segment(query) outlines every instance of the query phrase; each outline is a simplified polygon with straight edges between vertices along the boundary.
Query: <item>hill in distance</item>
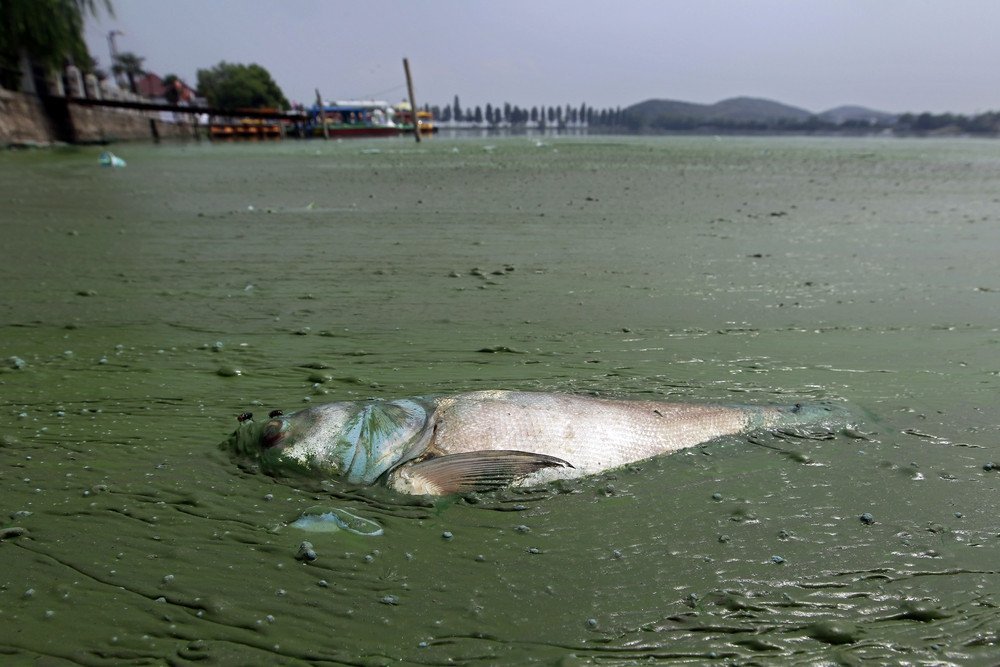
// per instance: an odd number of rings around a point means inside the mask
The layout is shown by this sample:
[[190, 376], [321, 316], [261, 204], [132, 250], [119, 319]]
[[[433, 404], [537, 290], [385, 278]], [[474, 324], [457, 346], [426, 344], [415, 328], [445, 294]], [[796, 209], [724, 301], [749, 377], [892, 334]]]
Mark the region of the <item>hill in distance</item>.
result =
[[743, 123], [755, 122], [764, 123], [774, 123], [782, 121], [805, 121], [814, 116], [833, 123], [861, 120], [868, 121], [875, 119], [881, 122], [894, 122], [896, 115], [856, 106], [842, 106], [817, 114], [805, 109], [765, 99], [748, 97], [734, 97], [710, 105], [671, 100], [651, 99], [630, 106], [625, 110], [630, 116], [648, 119], [666, 118]]

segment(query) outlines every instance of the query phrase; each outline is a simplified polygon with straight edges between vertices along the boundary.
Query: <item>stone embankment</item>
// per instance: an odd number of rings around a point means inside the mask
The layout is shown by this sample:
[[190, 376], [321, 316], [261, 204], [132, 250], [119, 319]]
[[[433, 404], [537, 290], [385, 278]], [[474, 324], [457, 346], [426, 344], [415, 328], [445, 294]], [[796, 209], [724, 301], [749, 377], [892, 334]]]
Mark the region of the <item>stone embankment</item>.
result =
[[127, 140], [145, 140], [165, 138], [193, 138], [198, 135], [193, 115], [181, 115], [175, 118], [169, 114], [140, 110], [89, 106], [73, 103], [67, 95], [99, 100], [108, 95], [120, 96], [132, 94], [99, 86], [93, 76], [81, 77], [77, 68], [67, 68], [65, 81], [60, 77], [50, 79], [47, 94], [41, 95], [30, 92], [16, 92], [0, 88], [0, 146], [48, 145], [55, 143], [105, 143]]
[[13, 92], [0, 88], [0, 145], [25, 144], [44, 144], [54, 142], [54, 133], [40, 100], [37, 96], [24, 93]]

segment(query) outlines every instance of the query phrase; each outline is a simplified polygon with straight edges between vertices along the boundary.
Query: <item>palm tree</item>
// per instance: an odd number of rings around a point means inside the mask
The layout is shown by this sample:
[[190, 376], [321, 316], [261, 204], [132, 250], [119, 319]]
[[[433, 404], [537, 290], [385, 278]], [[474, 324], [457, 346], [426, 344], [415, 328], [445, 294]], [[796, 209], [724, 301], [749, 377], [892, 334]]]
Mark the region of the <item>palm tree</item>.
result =
[[131, 52], [122, 52], [115, 55], [112, 67], [112, 72], [117, 76], [124, 74], [128, 80], [130, 89], [133, 93], [137, 93], [136, 77], [142, 76], [145, 72], [143, 65], [145, 58], [137, 55]]
[[0, 5], [0, 85], [16, 89], [20, 83], [22, 59], [27, 58], [29, 62], [49, 70], [61, 68], [69, 61], [87, 71], [93, 66], [83, 36], [84, 21], [87, 14], [96, 16], [101, 6], [113, 17], [113, 11], [110, 0], [1, 0]]

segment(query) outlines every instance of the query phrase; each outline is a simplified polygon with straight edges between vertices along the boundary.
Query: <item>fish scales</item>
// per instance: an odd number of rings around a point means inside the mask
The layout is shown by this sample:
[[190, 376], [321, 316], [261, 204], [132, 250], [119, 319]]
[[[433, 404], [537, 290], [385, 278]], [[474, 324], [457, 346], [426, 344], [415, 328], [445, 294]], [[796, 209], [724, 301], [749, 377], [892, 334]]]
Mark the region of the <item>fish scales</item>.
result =
[[723, 436], [763, 429], [846, 426], [846, 410], [827, 404], [771, 406], [691, 404], [643, 400], [619, 400], [557, 393], [492, 390], [445, 396], [429, 396], [391, 400], [346, 401], [311, 407], [286, 416], [276, 411], [266, 423], [256, 423], [246, 418], [222, 446], [239, 455], [250, 457], [268, 472], [316, 472], [355, 484], [384, 483], [403, 492], [435, 494], [533, 484], [555, 479], [591, 474], [699, 444]]
[[653, 401], [621, 401], [563, 394], [499, 391], [482, 391], [441, 399], [434, 414], [436, 426], [430, 447], [441, 455], [484, 450], [525, 450], [536, 451], [568, 461], [583, 475], [692, 446], [725, 435], [740, 433], [748, 427], [750, 419], [746, 409], [725, 406], [669, 403]]

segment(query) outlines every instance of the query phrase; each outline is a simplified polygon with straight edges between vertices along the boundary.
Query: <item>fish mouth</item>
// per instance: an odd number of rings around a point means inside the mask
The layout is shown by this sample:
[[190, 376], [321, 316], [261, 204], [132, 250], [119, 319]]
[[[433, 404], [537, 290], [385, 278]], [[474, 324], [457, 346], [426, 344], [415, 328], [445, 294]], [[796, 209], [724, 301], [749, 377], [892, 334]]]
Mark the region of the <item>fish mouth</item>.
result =
[[285, 446], [291, 430], [289, 421], [280, 417], [271, 419], [263, 423], [255, 422], [250, 418], [244, 419], [226, 441], [220, 443], [220, 448], [228, 450], [234, 454], [253, 459], [261, 459], [266, 455], [279, 453]]
[[308, 466], [287, 455], [285, 451], [294, 447], [301, 424], [287, 416], [276, 415], [264, 422], [255, 422], [250, 418], [243, 419], [237, 428], [226, 440], [219, 444], [219, 448], [227, 452], [232, 460], [242, 469], [252, 472], [262, 472], [269, 475], [278, 476], [287, 473], [305, 477], [312, 472]]

